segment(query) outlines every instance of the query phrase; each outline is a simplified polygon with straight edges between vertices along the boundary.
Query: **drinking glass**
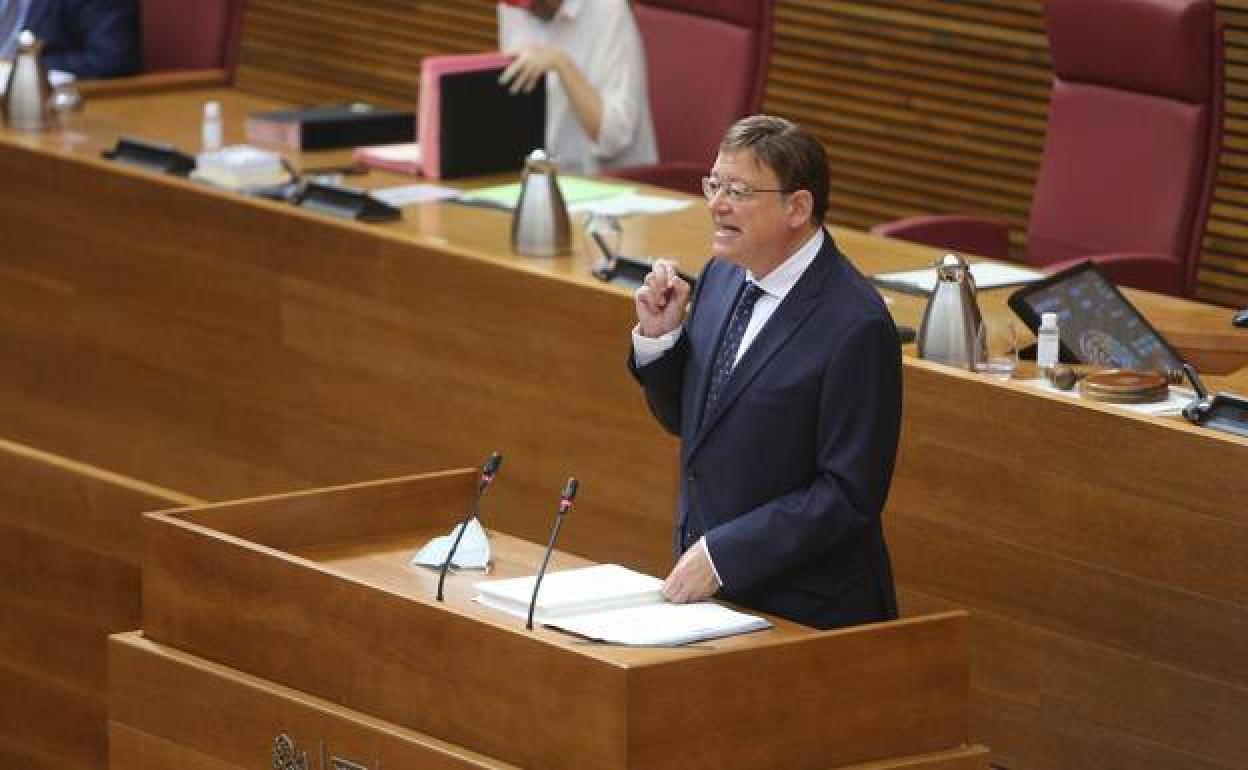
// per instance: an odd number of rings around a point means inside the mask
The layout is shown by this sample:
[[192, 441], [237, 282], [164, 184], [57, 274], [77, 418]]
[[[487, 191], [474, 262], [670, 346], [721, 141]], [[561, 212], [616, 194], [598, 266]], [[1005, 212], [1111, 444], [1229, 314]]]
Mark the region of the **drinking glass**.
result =
[[1014, 321], [1006, 320], [984, 319], [977, 330], [975, 371], [1000, 380], [1010, 380], [1018, 367], [1018, 334]]

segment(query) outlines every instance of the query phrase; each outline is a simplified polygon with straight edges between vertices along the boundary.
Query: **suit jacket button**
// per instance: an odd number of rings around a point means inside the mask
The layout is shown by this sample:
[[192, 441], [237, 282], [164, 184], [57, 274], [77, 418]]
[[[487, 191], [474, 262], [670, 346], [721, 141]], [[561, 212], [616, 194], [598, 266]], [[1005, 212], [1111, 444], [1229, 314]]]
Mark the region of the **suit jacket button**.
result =
[[695, 480], [695, 475], [691, 470], [687, 475], [686, 480], [689, 482], [694, 482]]

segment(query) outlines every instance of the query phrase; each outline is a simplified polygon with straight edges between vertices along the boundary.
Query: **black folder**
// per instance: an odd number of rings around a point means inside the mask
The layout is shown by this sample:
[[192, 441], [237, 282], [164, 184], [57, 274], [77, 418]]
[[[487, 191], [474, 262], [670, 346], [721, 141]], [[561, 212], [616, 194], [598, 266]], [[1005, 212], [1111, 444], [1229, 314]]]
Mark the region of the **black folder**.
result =
[[[422, 77], [422, 94], [420, 140], [426, 175], [447, 179], [518, 171], [523, 168], [525, 159], [532, 150], [545, 146], [546, 93], [545, 78], [541, 79], [531, 92], [514, 94], [497, 81], [505, 67], [495, 64], [468, 71], [450, 71], [435, 73], [431, 67]], [[436, 125], [435, 133], [428, 130]]]
[[416, 131], [416, 116], [411, 112], [380, 107], [362, 102], [354, 102], [301, 109], [271, 111], [249, 115], [246, 126], [248, 139], [258, 143], [275, 145], [299, 151], [331, 149], [413, 141]]

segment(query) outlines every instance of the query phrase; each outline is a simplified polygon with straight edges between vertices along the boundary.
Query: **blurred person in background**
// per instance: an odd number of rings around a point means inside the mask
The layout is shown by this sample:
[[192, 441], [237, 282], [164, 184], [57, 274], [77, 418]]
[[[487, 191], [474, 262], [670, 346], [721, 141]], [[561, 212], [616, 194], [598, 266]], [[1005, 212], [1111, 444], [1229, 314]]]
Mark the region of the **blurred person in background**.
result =
[[0, 0], [0, 59], [12, 60], [16, 52], [18, 36], [22, 30], [28, 29], [43, 43], [42, 60], [48, 69], [65, 71], [84, 79], [121, 76], [137, 73], [141, 65], [138, 0]]
[[545, 76], [547, 84], [546, 149], [563, 171], [591, 176], [604, 167], [655, 163], [658, 159], [648, 96], [645, 60], [641, 38], [628, 0], [504, 0], [498, 7], [500, 49], [517, 57], [501, 77], [513, 92], [530, 91]]

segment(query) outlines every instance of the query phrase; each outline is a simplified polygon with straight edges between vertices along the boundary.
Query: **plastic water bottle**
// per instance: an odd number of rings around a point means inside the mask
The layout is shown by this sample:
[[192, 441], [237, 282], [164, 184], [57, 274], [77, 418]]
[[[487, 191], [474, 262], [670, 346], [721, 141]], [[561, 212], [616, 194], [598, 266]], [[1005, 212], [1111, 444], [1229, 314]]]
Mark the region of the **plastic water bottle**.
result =
[[212, 100], [204, 103], [201, 137], [202, 151], [206, 153], [220, 150], [223, 145], [223, 132], [221, 106], [218, 101]]
[[1059, 363], [1059, 338], [1058, 315], [1053, 312], [1047, 312], [1042, 314], [1041, 324], [1037, 333], [1037, 354], [1036, 363], [1041, 372], [1051, 369]]

